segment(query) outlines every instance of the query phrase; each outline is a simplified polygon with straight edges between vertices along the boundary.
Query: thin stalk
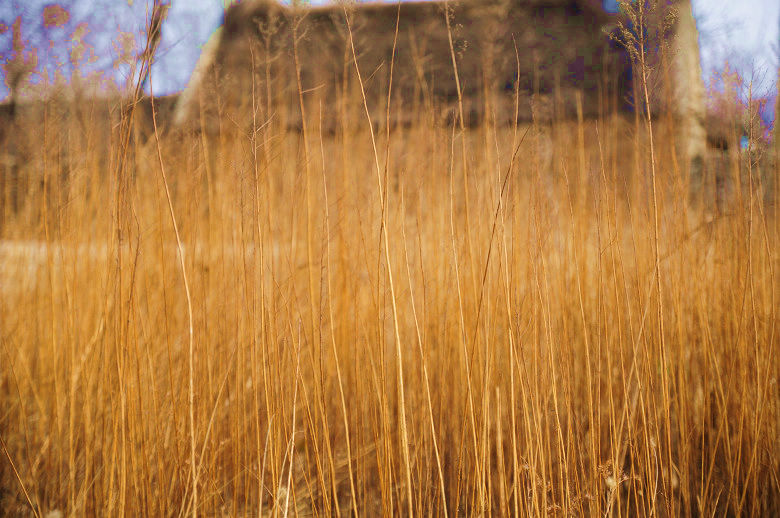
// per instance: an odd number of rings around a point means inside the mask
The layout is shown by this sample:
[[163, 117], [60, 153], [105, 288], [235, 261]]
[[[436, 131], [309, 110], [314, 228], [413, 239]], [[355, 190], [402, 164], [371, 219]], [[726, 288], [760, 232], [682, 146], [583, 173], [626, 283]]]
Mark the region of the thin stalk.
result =
[[194, 370], [194, 331], [192, 301], [189, 282], [185, 262], [183, 244], [173, 206], [167, 177], [163, 160], [159, 134], [156, 117], [151, 73], [148, 77], [152, 107], [152, 117], [159, 171], [164, 187], [169, 214], [175, 235], [180, 268], [183, 280], [187, 305], [188, 329], [188, 395], [190, 439], [190, 452], [192, 495], [193, 500], [192, 511], [193, 518], [197, 518], [198, 506], [198, 467], [196, 463], [195, 401], [194, 390], [195, 377]]
[[[361, 92], [365, 113], [369, 127], [374, 157], [376, 175], [382, 214], [381, 223], [385, 258], [391, 295], [398, 370], [397, 372], [399, 396], [400, 426], [404, 464], [407, 488], [408, 509], [409, 517], [414, 515], [411, 472], [408, 435], [407, 428], [403, 373], [403, 360], [396, 294], [391, 263], [386, 218], [386, 207], [382, 182], [381, 170], [375, 135], [367, 102], [364, 85], [357, 59], [351, 23], [345, 9], [345, 16], [348, 30], [350, 47]], [[396, 37], [393, 48], [393, 56], [397, 39], [398, 22], [396, 23]]]

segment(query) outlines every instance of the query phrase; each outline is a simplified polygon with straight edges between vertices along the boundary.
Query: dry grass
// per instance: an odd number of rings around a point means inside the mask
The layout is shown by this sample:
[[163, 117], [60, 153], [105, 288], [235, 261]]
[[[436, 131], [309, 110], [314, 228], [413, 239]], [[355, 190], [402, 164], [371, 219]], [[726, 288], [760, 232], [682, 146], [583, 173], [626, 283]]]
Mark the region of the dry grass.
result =
[[642, 125], [615, 117], [519, 127], [494, 127], [489, 120], [475, 129], [428, 125], [373, 132], [359, 121], [324, 135], [319, 122], [330, 106], [307, 99], [304, 133], [289, 132], [258, 107], [252, 129], [204, 135], [160, 135], [124, 141], [121, 124], [109, 136], [49, 107], [45, 125], [25, 130], [38, 145], [19, 170], [27, 180], [21, 208], [3, 207], [0, 252], [0, 513], [42, 516], [57, 508], [69, 515], [231, 516], [386, 515], [608, 515], [612, 516], [773, 515], [780, 513], [780, 409], [778, 405], [778, 220], [765, 203], [757, 165], [734, 160], [734, 175], [751, 179], [736, 186], [723, 216], [708, 218], [709, 201], [690, 201], [668, 124], [656, 124], [654, 190], [647, 134]]

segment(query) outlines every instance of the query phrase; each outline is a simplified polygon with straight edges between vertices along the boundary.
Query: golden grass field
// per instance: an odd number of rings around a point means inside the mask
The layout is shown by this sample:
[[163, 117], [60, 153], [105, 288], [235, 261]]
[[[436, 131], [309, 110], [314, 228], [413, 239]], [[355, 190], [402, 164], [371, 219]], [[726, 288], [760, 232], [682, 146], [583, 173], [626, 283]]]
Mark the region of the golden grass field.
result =
[[[657, 173], [659, 283], [655, 277], [654, 221], [646, 139], [629, 121], [615, 119], [516, 129], [485, 126], [464, 133], [446, 127], [410, 128], [377, 135], [377, 166], [368, 128], [324, 137], [314, 127], [306, 137], [267, 125], [253, 136], [222, 139], [211, 148], [213, 169], [204, 158], [202, 138], [163, 139], [160, 149], [183, 247], [189, 303], [154, 140], [134, 146], [135, 168], [121, 181], [98, 165], [105, 150], [90, 146], [90, 133], [68, 142], [75, 157], [66, 186], [52, 187], [59, 159], [41, 146], [39, 159], [47, 176], [29, 189], [24, 210], [6, 215], [0, 257], [2, 507], [9, 516], [64, 508], [69, 515], [182, 515], [193, 510], [193, 476], [198, 484], [198, 513], [205, 515], [477, 515], [770, 515], [778, 511], [778, 221], [759, 193], [739, 190], [723, 215], [712, 218], [707, 201], [691, 202], [660, 139]], [[48, 138], [56, 139], [65, 129], [52, 123]]]
[[717, 207], [709, 165], [703, 190], [689, 194], [686, 165], [676, 155], [671, 121], [658, 120], [652, 155], [645, 121], [621, 116], [505, 127], [486, 122], [472, 129], [436, 123], [376, 130], [360, 118], [332, 133], [320, 130], [322, 105], [308, 110], [304, 132], [290, 131], [262, 114], [248, 131], [226, 131], [219, 136], [168, 132], [131, 137], [125, 111], [110, 134], [75, 117], [48, 116], [46, 124], [26, 130], [33, 150], [19, 169], [27, 180], [19, 210], [11, 211], [5, 191], [0, 236], [0, 515], [43, 516], [57, 510], [68, 516], [547, 516], [775, 516], [780, 514], [780, 429], [778, 339], [778, 217], [770, 200], [777, 199], [776, 164], [733, 155], [719, 159], [733, 182], [726, 200]]

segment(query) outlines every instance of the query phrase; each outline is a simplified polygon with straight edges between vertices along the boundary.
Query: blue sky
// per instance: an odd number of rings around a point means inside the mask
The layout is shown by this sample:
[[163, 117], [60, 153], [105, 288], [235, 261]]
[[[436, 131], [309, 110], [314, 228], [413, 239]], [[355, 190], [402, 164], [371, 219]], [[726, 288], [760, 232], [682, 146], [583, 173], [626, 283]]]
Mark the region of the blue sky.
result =
[[[754, 77], [754, 91], [757, 96], [772, 96], [776, 91], [775, 84], [780, 53], [780, 0], [693, 0], [694, 13], [700, 30], [704, 74], [707, 81], [723, 69], [726, 61], [744, 77]], [[153, 74], [156, 94], [177, 92], [185, 87], [197, 60], [200, 48], [218, 26], [222, 18], [223, 0], [173, 0]], [[133, 34], [139, 43], [149, 0], [122, 1], [114, 0], [65, 0], [61, 4], [72, 4], [71, 28], [81, 20], [90, 22], [92, 32], [88, 39], [94, 48], [91, 63], [85, 63], [82, 68], [97, 70], [110, 68], [117, 56], [116, 43], [111, 41], [121, 31]], [[41, 31], [40, 14], [44, 6], [53, 0], [5, 0], [0, 3], [0, 22], [8, 27], [19, 14], [24, 14], [24, 24], [33, 26], [24, 35], [32, 40], [36, 39], [35, 26]], [[39, 62], [67, 63], [68, 44], [50, 48], [39, 44]], [[0, 35], [0, 49], [8, 48], [11, 30]], [[8, 92], [3, 80], [0, 85], [0, 99], [6, 98]], [[49, 78], [55, 74], [56, 64], [50, 64]], [[49, 29], [51, 35], [57, 38], [57, 29]], [[127, 71], [120, 66], [120, 74]], [[612, 4], [616, 0], [605, 0]]]

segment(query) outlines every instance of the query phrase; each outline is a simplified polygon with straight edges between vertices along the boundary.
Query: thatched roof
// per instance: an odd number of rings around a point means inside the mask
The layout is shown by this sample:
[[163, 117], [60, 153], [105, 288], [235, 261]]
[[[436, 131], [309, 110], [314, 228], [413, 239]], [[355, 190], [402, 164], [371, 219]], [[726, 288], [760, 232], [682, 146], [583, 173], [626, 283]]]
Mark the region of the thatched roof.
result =
[[[601, 29], [613, 20], [601, 7], [599, 0], [522, 0], [518, 1], [470, 0], [456, 2], [405, 2], [400, 4], [382, 3], [296, 8], [265, 0], [236, 3], [226, 11], [220, 40], [210, 71], [217, 75], [208, 81], [214, 89], [207, 99], [225, 95], [226, 107], [237, 104], [250, 93], [254, 77], [256, 95], [273, 95], [273, 102], [296, 106], [297, 88], [293, 55], [297, 53], [303, 90], [314, 90], [320, 98], [331, 99], [351, 81], [354, 70], [346, 20], [349, 16], [356, 53], [372, 106], [379, 105], [386, 94], [391, 60], [393, 64], [393, 89], [396, 106], [424, 103], [451, 106], [458, 100], [449, 36], [453, 39], [461, 90], [469, 119], [481, 119], [492, 97], [509, 99], [516, 86], [523, 95], [520, 118], [529, 119], [532, 115], [531, 97], [542, 98], [557, 111], [575, 113], [576, 91], [581, 91], [585, 115], [593, 115], [603, 108], [609, 96], [622, 96], [619, 80], [626, 75], [626, 63]], [[449, 35], [444, 7], [451, 15]], [[393, 49], [397, 19], [399, 36]]]

